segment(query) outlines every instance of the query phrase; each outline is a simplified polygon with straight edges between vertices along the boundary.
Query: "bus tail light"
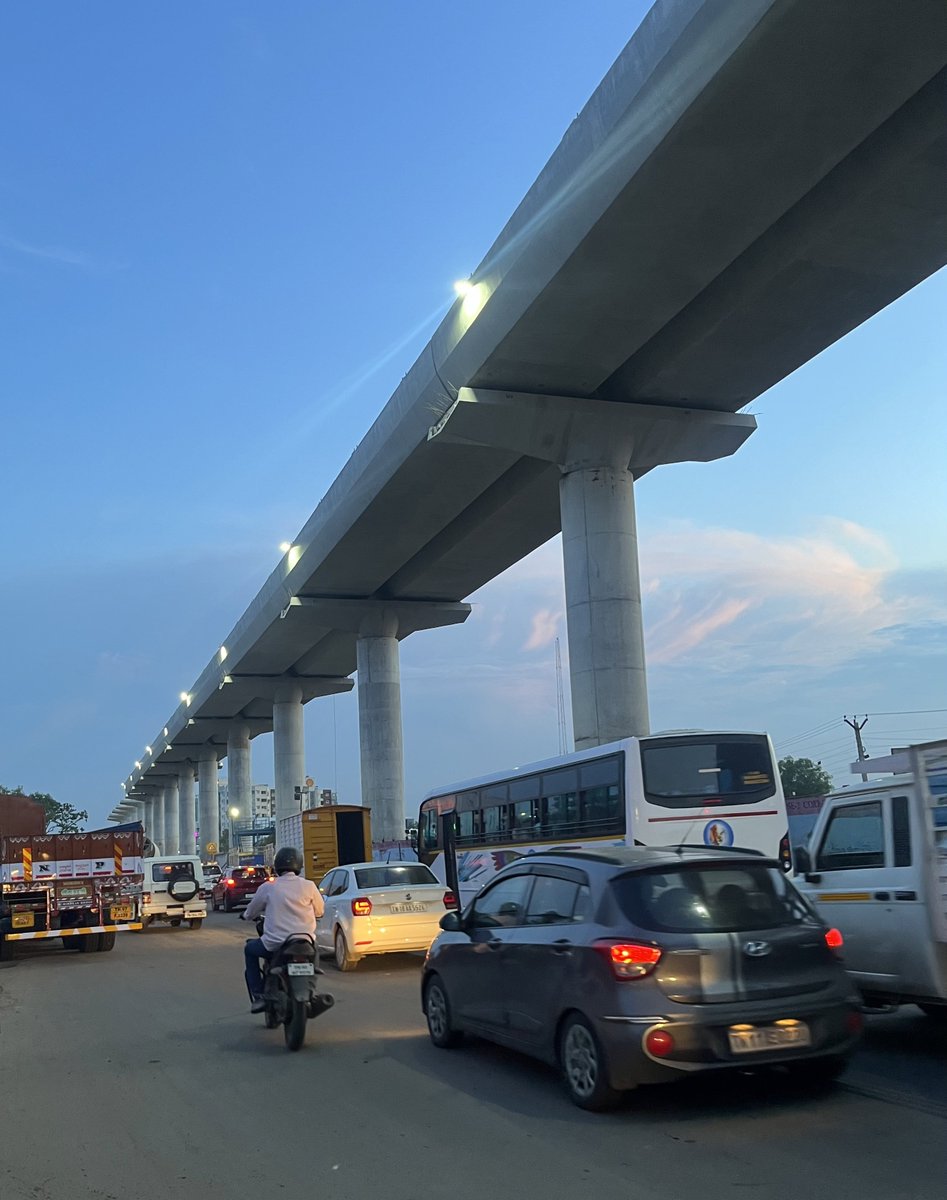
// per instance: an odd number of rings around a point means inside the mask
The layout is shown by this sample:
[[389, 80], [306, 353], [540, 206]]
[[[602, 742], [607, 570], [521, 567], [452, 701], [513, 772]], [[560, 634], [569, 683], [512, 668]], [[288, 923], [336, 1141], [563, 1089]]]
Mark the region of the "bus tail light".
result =
[[781, 867], [784, 872], [789, 873], [792, 869], [792, 857], [788, 830], [782, 837], [779, 842], [778, 857]]
[[351, 902], [351, 911], [354, 916], [370, 916], [372, 909], [372, 903], [370, 899], [366, 897], [355, 898]]
[[641, 978], [649, 974], [654, 970], [661, 958], [663, 953], [660, 947], [645, 943], [600, 941], [595, 943], [595, 947], [608, 959], [613, 973], [617, 979], [625, 980]]

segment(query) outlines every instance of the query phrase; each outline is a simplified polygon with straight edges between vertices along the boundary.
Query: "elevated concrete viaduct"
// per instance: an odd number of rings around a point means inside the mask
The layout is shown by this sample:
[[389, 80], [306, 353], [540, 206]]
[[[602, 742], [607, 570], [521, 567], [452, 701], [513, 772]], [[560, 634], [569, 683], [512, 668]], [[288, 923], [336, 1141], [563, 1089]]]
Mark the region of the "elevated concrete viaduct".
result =
[[248, 743], [212, 728], [214, 720], [246, 730], [277, 729], [276, 772], [283, 813], [299, 768], [300, 704], [339, 688], [358, 670], [364, 802], [373, 806], [376, 837], [396, 836], [403, 828], [397, 641], [417, 631], [465, 619], [464, 598], [562, 529], [575, 729], [581, 746], [649, 728], [633, 504], [635, 482], [656, 466], [687, 460], [705, 461], [735, 452], [755, 426], [739, 409], [947, 262], [947, 5], [941, 0], [659, 0], [581, 113], [446, 317], [273, 573], [124, 785], [129, 800], [150, 795], [150, 823], [174, 810], [177, 783], [157, 773], [183, 761], [228, 752], [230, 780], [241, 774]]

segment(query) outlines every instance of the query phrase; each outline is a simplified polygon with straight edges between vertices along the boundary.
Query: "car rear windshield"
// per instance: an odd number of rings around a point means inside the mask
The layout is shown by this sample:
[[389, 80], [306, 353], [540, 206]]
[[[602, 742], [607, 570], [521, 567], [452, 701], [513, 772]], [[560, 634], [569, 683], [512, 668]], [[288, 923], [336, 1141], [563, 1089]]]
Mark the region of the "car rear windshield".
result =
[[423, 864], [409, 863], [405, 864], [381, 864], [376, 867], [364, 868], [354, 871], [358, 888], [403, 887], [436, 884], [438, 881], [431, 870]]
[[611, 887], [622, 913], [639, 927], [654, 931], [707, 933], [757, 930], [800, 923], [813, 918], [813, 914], [802, 897], [780, 871], [765, 865], [683, 866], [679, 869], [630, 873], [613, 878]]
[[180, 862], [176, 863], [157, 863], [152, 866], [152, 881], [157, 882], [171, 882], [179, 880], [194, 880], [194, 870], [192, 862]]
[[254, 881], [263, 882], [268, 876], [264, 868], [236, 868], [230, 873], [235, 880]]

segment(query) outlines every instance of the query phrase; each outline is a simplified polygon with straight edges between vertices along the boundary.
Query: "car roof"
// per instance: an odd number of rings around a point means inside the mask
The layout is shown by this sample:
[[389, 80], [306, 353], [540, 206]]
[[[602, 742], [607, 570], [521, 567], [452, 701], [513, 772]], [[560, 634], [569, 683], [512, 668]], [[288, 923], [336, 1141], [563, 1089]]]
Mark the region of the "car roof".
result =
[[611, 847], [601, 850], [569, 849], [545, 851], [525, 856], [510, 863], [506, 869], [536, 863], [561, 863], [565, 865], [598, 864], [627, 869], [641, 869], [685, 864], [692, 865], [721, 864], [739, 862], [770, 866], [777, 865], [776, 861], [757, 851], [735, 847], [722, 849], [691, 845], [654, 847]]
[[338, 867], [327, 869], [326, 874], [330, 873], [331, 870], [342, 869], [389, 868], [394, 868], [408, 866], [414, 867], [421, 866], [425, 866], [425, 864], [420, 864], [414, 860], [394, 860], [390, 861], [376, 861], [340, 864]]

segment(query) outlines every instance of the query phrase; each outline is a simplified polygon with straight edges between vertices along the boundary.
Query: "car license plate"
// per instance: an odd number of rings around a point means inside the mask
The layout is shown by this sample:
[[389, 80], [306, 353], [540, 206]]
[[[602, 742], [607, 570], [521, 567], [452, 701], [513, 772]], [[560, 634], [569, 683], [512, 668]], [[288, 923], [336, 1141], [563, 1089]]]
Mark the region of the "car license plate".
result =
[[811, 1035], [808, 1025], [799, 1021], [792, 1021], [785, 1024], [756, 1027], [731, 1027], [728, 1033], [730, 1049], [733, 1054], [746, 1054], [811, 1045]]
[[306, 976], [314, 974], [314, 965], [311, 963], [288, 963], [287, 968], [288, 974], [292, 976]]
[[425, 912], [426, 906], [422, 903], [404, 903], [402, 904], [395, 904], [390, 906], [390, 910], [392, 914]]
[[110, 905], [110, 917], [112, 921], [120, 921], [131, 920], [134, 915], [134, 906], [131, 904]]

